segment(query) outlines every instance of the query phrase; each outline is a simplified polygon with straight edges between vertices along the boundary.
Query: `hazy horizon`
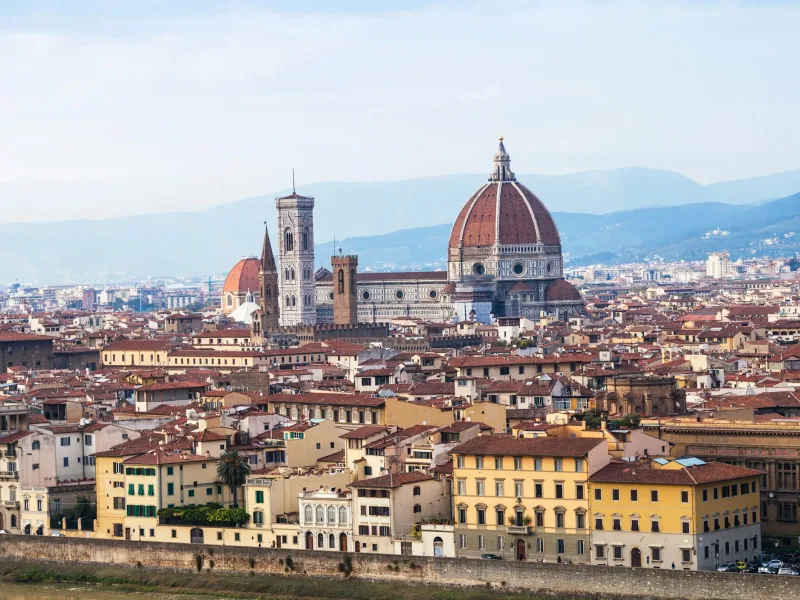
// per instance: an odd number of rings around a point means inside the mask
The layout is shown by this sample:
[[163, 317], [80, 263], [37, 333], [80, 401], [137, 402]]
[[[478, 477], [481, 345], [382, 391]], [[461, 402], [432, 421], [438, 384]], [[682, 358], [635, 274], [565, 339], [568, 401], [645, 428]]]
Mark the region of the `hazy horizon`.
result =
[[299, 190], [312, 182], [392, 182], [440, 175], [487, 173], [498, 134], [505, 134], [516, 172], [553, 175], [639, 166], [677, 172], [703, 185], [795, 170], [800, 166], [800, 121], [795, 116], [800, 100], [800, 46], [794, 28], [800, 8], [792, 3], [624, 2], [601, 6], [586, 2], [458, 2], [272, 1], [243, 0], [222, 5], [208, 0], [141, 1], [131, 5], [95, 0], [33, 0], [0, 8], [0, 124], [5, 142], [0, 148], [1, 222], [49, 221], [199, 210], [290, 188], [294, 166]]

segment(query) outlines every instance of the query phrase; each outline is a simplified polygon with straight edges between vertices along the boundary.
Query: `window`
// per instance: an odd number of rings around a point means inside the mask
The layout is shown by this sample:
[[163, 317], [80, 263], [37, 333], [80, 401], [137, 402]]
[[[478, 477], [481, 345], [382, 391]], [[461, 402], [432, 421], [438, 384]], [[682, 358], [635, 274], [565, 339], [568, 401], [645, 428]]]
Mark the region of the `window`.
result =
[[565, 552], [565, 543], [564, 539], [557, 539], [557, 554], [564, 554]]
[[778, 502], [778, 519], [784, 521], [797, 521], [797, 503], [793, 502]]
[[484, 535], [478, 535], [478, 549], [481, 550], [486, 550], [485, 537]]
[[466, 514], [467, 514], [466, 509], [465, 507], [459, 507], [458, 510], [458, 520], [459, 524], [465, 524], [467, 523], [467, 519]]
[[536, 552], [539, 553], [544, 553], [545, 550], [544, 545], [544, 539], [542, 538], [537, 538], [536, 542]]
[[522, 481], [518, 480], [514, 482], [514, 493], [515, 497], [520, 498], [524, 497], [523, 496], [524, 487]]
[[585, 529], [585, 514], [582, 512], [577, 512], [575, 516], [576, 518], [576, 529]]
[[584, 485], [582, 484], [576, 484], [576, 499], [580, 500], [584, 499]]
[[682, 562], [685, 563], [691, 563], [691, 550], [689, 549], [683, 549], [681, 550], [682, 554]]
[[69, 467], [69, 458], [67, 457], [63, 457], [63, 466], [65, 467]]
[[594, 493], [594, 499], [597, 500], [602, 500], [602, 492], [601, 488], [595, 488]]
[[457, 456], [457, 460], [456, 463], [458, 468], [464, 468], [464, 456]]
[[612, 489], [612, 500], [615, 501], [619, 501], [620, 497], [620, 493], [619, 489]]
[[621, 560], [623, 557], [623, 550], [622, 546], [618, 546], [616, 545], [614, 546], [613, 547], [613, 558], [616, 560]]
[[543, 483], [541, 482], [535, 482], [534, 485], [534, 497], [537, 498], [542, 498], [543, 496]]
[[501, 508], [497, 508], [499, 509], [496, 509], [496, 525], [501, 526], [505, 525], [505, 510]]
[[583, 472], [583, 468], [584, 464], [582, 459], [575, 459], [575, 472]]
[[638, 532], [639, 530], [639, 520], [636, 518], [631, 518], [631, 531]]
[[561, 458], [555, 458], [554, 461], [554, 471], [559, 472], [563, 471], [563, 459]]
[[258, 503], [264, 503], [264, 492], [262, 491], [256, 491], [255, 494], [255, 502]]
[[605, 555], [604, 550], [604, 546], [601, 544], [596, 544], [595, 547], [595, 558], [598, 559], [604, 559]]
[[651, 490], [651, 502], [658, 502], [658, 491], [656, 490]]
[[689, 501], [689, 492], [687, 491], [681, 491], [681, 502], [684, 503], [688, 503]]
[[614, 531], [621, 531], [621, 519], [619, 518], [614, 518], [612, 522], [612, 527]]
[[503, 468], [503, 457], [495, 457], [495, 469], [498, 470], [502, 470]]
[[71, 438], [69, 437], [64, 437], [60, 438], [60, 445], [63, 447], [70, 446], [71, 444]]
[[509, 367], [505, 366], [501, 366], [503, 367], [500, 367], [500, 374], [501, 376], [505, 376], [509, 375]]
[[460, 495], [466, 495], [466, 480], [464, 479], [458, 479], [457, 482], [457, 494]]
[[476, 495], [479, 496], [484, 496], [485, 494], [485, 481], [483, 480], [476, 480]]
[[633, 489], [631, 490], [630, 491], [630, 499], [633, 503], [638, 501], [638, 490]]
[[459, 534], [459, 548], [464, 550], [467, 546], [467, 536], [464, 534]]
[[703, 490], [702, 491], [702, 501], [704, 502], [708, 501], [708, 491], [709, 490], [705, 489]]
[[556, 483], [555, 486], [555, 497], [558, 499], [562, 499], [564, 496], [563, 491], [564, 487], [564, 483]]
[[504, 481], [502, 480], [496, 480], [495, 483], [495, 495], [498, 497], [503, 497], [504, 495]]
[[497, 536], [497, 550], [501, 551], [505, 549], [505, 540], [504, 536]]
[[485, 525], [486, 523], [486, 510], [483, 508], [478, 508], [476, 511], [477, 517], [477, 521], [478, 525]]
[[658, 520], [654, 519], [652, 520], [651, 521], [651, 532], [658, 532], [660, 531], [659, 522]]
[[685, 534], [689, 534], [690, 532], [690, 523], [686, 521], [682, 522], [682, 533]]
[[521, 470], [522, 468], [522, 457], [514, 457], [514, 470]]
[[601, 517], [596, 517], [595, 520], [595, 529], [598, 530], [603, 530], [603, 518]]
[[475, 457], [476, 469], [483, 469], [484, 467], [484, 457], [482, 456], [477, 456]]
[[542, 471], [542, 459], [540, 458], [534, 458], [534, 470], [537, 471]]
[[565, 526], [565, 514], [563, 510], [556, 510], [555, 514], [556, 516], [556, 528], [564, 528]]
[[581, 555], [585, 554], [585, 541], [581, 539], [577, 541], [576, 550], [576, 554]]
[[653, 562], [660, 562], [661, 560], [661, 548], [657, 547], [653, 547], [655, 548], [651, 548], [651, 557]]
[[[535, 527], [544, 527], [544, 514], [545, 514], [543, 509], [537, 509], [535, 512]], [[523, 522], [522, 511], [517, 510], [517, 522]]]
[[174, 483], [171, 483], [171, 482], [167, 484], [167, 495], [174, 495]]

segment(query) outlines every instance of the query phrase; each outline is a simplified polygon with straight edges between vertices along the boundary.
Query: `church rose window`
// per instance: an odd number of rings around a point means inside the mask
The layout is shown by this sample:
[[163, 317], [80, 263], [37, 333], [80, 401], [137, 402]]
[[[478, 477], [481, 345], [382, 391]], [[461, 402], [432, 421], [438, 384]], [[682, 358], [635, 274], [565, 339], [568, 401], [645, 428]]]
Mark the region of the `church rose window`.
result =
[[365, 300], [369, 300], [371, 296], [369, 291], [365, 291], [363, 292], [362, 293], [362, 299]]
[[484, 275], [486, 270], [485, 269], [484, 265], [480, 263], [476, 263], [473, 267], [473, 272], [474, 274], [479, 276]]
[[437, 291], [435, 290], [430, 290], [429, 292], [429, 296], [431, 299], [435, 299], [437, 296]]
[[404, 297], [404, 292], [401, 290], [397, 290], [395, 294], [396, 298], [399, 299], [403, 299]]
[[513, 265], [513, 271], [515, 275], [521, 275], [525, 272], [525, 267], [523, 263], [517, 263]]

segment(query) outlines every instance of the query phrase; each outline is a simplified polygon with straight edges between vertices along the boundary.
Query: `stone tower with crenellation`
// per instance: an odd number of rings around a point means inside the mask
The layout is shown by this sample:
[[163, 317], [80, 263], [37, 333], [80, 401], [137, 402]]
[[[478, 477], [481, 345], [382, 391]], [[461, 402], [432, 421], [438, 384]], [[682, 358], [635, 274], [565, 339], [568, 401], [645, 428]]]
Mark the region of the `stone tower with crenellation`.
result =
[[333, 276], [333, 301], [334, 323], [338, 325], [356, 325], [358, 321], [357, 277], [358, 257], [354, 255], [337, 255], [331, 257], [331, 261]]
[[284, 326], [316, 324], [316, 310], [314, 264], [314, 242], [313, 219], [314, 198], [302, 196], [293, 191], [291, 195], [276, 199], [279, 245], [280, 275], [280, 324]]

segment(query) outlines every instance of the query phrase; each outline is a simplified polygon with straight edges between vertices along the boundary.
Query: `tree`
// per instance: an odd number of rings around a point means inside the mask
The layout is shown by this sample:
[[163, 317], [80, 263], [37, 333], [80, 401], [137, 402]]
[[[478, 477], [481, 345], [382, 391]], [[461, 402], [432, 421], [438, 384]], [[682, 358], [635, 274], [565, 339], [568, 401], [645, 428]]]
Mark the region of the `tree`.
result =
[[245, 457], [241, 455], [235, 449], [226, 452], [221, 456], [217, 466], [217, 473], [221, 481], [228, 486], [231, 490], [233, 498], [233, 507], [238, 507], [237, 498], [237, 489], [245, 484], [246, 480], [250, 473], [250, 467]]

